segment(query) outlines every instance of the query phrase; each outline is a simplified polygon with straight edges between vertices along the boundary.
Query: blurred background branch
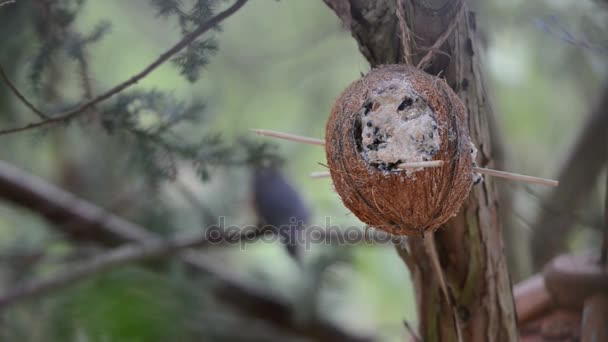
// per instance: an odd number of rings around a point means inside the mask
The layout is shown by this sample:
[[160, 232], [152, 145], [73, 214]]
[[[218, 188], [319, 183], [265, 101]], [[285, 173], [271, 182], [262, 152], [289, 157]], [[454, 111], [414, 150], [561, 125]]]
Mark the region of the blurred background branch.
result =
[[[353, 336], [339, 328], [314, 316], [303, 321], [295, 321], [295, 314], [288, 304], [263, 291], [254, 289], [219, 267], [214, 265], [216, 262], [195, 251], [183, 252], [187, 248], [200, 247], [209, 243], [207, 231], [178, 233], [174, 238], [163, 239], [151, 233], [145, 228], [132, 224], [72, 195], [2, 162], [0, 166], [0, 197], [11, 201], [43, 215], [61, 229], [68, 229], [67, 233], [78, 240], [84, 238], [99, 244], [112, 246], [121, 243], [129, 243], [77, 264], [63, 266], [63, 270], [50, 277], [17, 285], [14, 289], [0, 295], [0, 311], [6, 310], [17, 301], [33, 298], [72, 285], [84, 279], [129, 263], [137, 262], [149, 259], [166, 257], [170, 254], [181, 253], [181, 259], [195, 270], [210, 276], [219, 281], [220, 297], [234, 305], [247, 314], [266, 320], [299, 335], [309, 336], [319, 341], [367, 341], [369, 338]], [[218, 241], [229, 237], [215, 237]]]
[[596, 184], [601, 171], [607, 165], [608, 145], [607, 141], [608, 131], [608, 83], [606, 83], [597, 99], [592, 111], [587, 116], [586, 122], [583, 126], [574, 144], [569, 150], [562, 163], [562, 167], [557, 178], [560, 182], [560, 186], [548, 194], [542, 202], [541, 206], [550, 209], [541, 210], [536, 220], [531, 227], [533, 234], [531, 242], [531, 249], [535, 266], [540, 268], [566, 248], [570, 233], [575, 227], [577, 223], [574, 216], [567, 214], [573, 212], [585, 205], [593, 188]]

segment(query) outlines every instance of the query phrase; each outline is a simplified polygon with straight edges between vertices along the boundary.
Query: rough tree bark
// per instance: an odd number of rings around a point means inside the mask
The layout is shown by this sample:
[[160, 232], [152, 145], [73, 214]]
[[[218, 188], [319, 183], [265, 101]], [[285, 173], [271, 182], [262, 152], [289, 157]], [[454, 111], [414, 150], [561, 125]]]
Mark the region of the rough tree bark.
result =
[[[357, 41], [361, 51], [373, 67], [381, 64], [404, 63], [399, 22], [396, 13], [398, 3], [403, 7], [407, 24], [412, 33], [410, 42], [413, 64], [417, 64], [442, 34], [457, 20], [456, 26], [425, 71], [435, 75], [441, 74], [459, 95], [469, 112], [468, 123], [472, 139], [479, 149], [477, 162], [482, 167], [498, 167], [497, 162], [501, 159], [499, 138], [494, 124], [493, 113], [484, 82], [476, 31], [475, 13], [468, 9], [461, 0], [323, 0], [338, 15]], [[498, 213], [499, 203], [496, 184], [487, 177], [485, 182], [475, 187], [468, 201], [459, 214], [435, 234], [436, 243], [443, 268], [465, 341], [513, 341], [518, 339], [511, 286], [504, 252]], [[436, 274], [420, 238], [411, 238], [409, 252], [399, 251], [411, 271], [415, 287], [419, 318], [419, 332], [423, 341], [453, 341], [457, 339], [451, 310], [441, 292]]]

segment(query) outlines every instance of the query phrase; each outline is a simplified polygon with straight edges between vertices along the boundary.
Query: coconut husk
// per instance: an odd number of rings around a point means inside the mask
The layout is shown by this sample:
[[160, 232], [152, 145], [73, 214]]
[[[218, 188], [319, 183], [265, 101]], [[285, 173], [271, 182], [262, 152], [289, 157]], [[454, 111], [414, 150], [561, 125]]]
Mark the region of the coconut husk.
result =
[[[458, 97], [445, 81], [414, 68], [402, 65], [386, 65], [373, 70], [347, 88], [335, 103], [326, 127], [326, 151], [329, 169], [336, 190], [346, 207], [362, 221], [371, 226], [396, 235], [418, 235], [438, 228], [457, 213], [467, 198], [476, 176], [472, 170], [476, 150], [471, 143], [466, 123], [466, 110]], [[399, 170], [398, 166], [373, 163], [365, 153], [372, 154], [366, 147], [379, 148], [369, 145], [363, 146], [365, 127], [373, 128], [365, 117], [374, 118], [374, 111], [387, 110], [388, 106], [395, 106], [395, 115], [400, 115], [397, 107], [405, 107], [413, 102], [400, 103], [401, 99], [394, 98], [402, 95], [414, 99], [422, 106], [429, 106], [427, 112], [436, 122], [435, 134], [439, 134], [438, 151], [432, 151], [432, 159], [428, 159], [428, 151], [422, 153], [427, 160], [445, 160], [442, 167]], [[399, 160], [404, 163], [417, 160]]]

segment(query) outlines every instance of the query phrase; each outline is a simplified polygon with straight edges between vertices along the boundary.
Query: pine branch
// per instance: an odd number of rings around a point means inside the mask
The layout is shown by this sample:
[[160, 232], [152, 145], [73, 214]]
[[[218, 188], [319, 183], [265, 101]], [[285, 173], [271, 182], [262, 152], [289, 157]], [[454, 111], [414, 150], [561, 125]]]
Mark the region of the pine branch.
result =
[[84, 113], [88, 109], [99, 103], [104, 101], [121, 92], [127, 88], [137, 83], [176, 54], [191, 44], [201, 35], [205, 33], [227, 18], [238, 11], [248, 0], [237, 0], [232, 6], [216, 15], [201, 25], [195, 30], [185, 35], [179, 42], [159, 56], [159, 57], [145, 68], [125, 81], [115, 86], [103, 93], [90, 100], [85, 102], [74, 108], [44, 120], [17, 127], [0, 130], [0, 135], [15, 133], [46, 126], [70, 120]]
[[93, 99], [93, 87], [91, 83], [90, 69], [88, 60], [86, 54], [85, 47], [81, 46], [76, 57], [77, 63], [78, 61], [79, 74], [81, 81], [81, 85], [83, 92], [84, 99], [89, 100]]

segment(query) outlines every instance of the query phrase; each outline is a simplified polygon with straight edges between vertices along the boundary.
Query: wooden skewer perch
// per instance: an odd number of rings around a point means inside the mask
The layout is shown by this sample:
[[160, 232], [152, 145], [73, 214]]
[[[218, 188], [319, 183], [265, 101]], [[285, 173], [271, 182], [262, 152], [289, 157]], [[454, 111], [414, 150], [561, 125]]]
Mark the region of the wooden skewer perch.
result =
[[[399, 164], [398, 167], [402, 169], [425, 168], [439, 167], [443, 165], [445, 161], [439, 160], [433, 160], [435, 161], [412, 162]], [[325, 178], [330, 176], [330, 173], [327, 171], [322, 171], [318, 172], [314, 172], [310, 174], [310, 178]]]
[[[426, 168], [439, 167], [444, 164], [444, 160], [436, 160], [432, 161], [414, 162], [403, 163], [398, 165], [399, 168], [403, 169]], [[311, 178], [322, 178], [329, 177], [329, 172], [325, 171], [315, 172], [311, 173]]]
[[[557, 181], [523, 175], [511, 173], [489, 169], [474, 167], [473, 170], [474, 172], [486, 174], [491, 176], [495, 176], [503, 178], [522, 181], [530, 183], [540, 184], [550, 186], [557, 186], [558, 182]], [[320, 172], [311, 173], [310, 177], [318, 179], [330, 177], [330, 173], [327, 171]], [[420, 167], [432, 167], [430, 166], [415, 166], [407, 165], [411, 168]], [[404, 163], [407, 164], [416, 164], [414, 163]]]
[[403, 169], [422, 168], [430, 168], [443, 166], [444, 162], [443, 160], [432, 160], [434, 161], [413, 162], [408, 162], [399, 164], [398, 167]]
[[264, 136], [277, 138], [292, 141], [308, 144], [324, 146], [325, 142], [323, 140], [295, 135], [287, 133], [263, 129], [251, 129], [249, 130], [261, 136]]
[[[558, 186], [559, 182], [554, 180], [536, 177], [501, 171], [490, 169], [477, 167], [473, 167], [474, 172], [490, 176], [519, 181], [550, 186]], [[261, 129], [251, 129], [251, 131], [257, 133], [258, 135], [271, 137], [298, 142], [308, 144], [323, 146], [325, 145], [324, 140], [300, 136], [276, 131]], [[439, 161], [419, 162], [405, 163], [398, 165], [401, 168], [437, 167], [443, 165], [444, 161], [438, 160]], [[322, 178], [329, 177], [329, 172], [316, 172], [310, 175], [313, 178]]]
[[315, 179], [326, 178], [330, 177], [330, 172], [328, 171], [321, 171], [319, 172], [314, 172], [310, 174], [310, 177]]
[[548, 179], [530, 176], [513, 173], [484, 168], [473, 167], [473, 171], [479, 173], [490, 176], [498, 177], [502, 178], [530, 183], [538, 184], [555, 187], [558, 186], [559, 182], [555, 180]]

